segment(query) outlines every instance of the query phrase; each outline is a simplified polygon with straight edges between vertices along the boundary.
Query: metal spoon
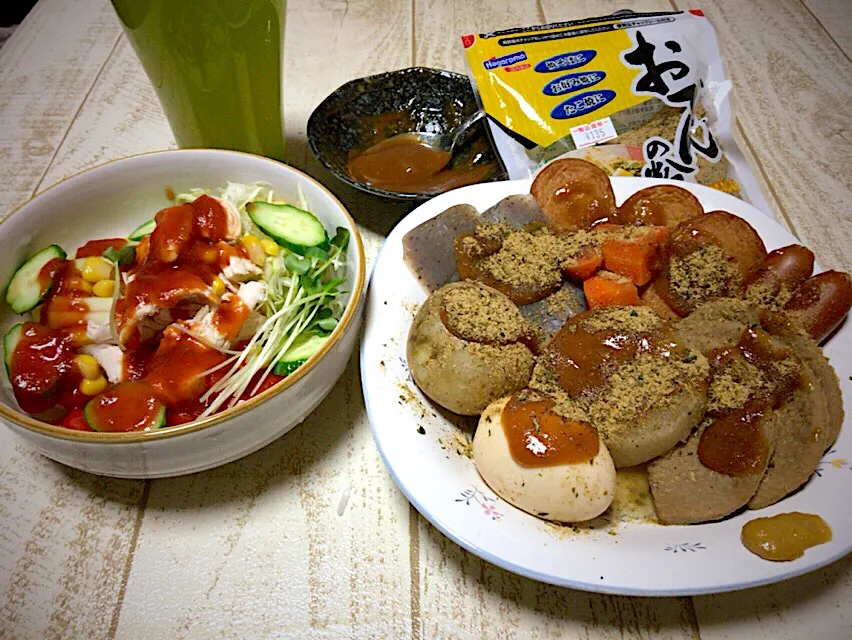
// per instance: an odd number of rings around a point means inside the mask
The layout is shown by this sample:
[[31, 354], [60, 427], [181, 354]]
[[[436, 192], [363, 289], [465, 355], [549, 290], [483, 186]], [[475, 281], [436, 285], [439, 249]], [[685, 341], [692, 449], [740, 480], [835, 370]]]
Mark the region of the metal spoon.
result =
[[479, 110], [468, 117], [455, 128], [445, 133], [411, 132], [399, 135], [411, 138], [422, 144], [444, 151], [451, 155], [456, 144], [463, 136], [468, 129], [485, 115], [485, 111]]
[[442, 134], [416, 131], [397, 134], [385, 139], [369, 148], [365, 153], [374, 153], [385, 150], [389, 147], [396, 147], [400, 145], [422, 145], [446, 154], [446, 164], [450, 161], [454, 147], [458, 141], [471, 126], [485, 115], [485, 111], [479, 110], [467, 118], [456, 127], [448, 132]]

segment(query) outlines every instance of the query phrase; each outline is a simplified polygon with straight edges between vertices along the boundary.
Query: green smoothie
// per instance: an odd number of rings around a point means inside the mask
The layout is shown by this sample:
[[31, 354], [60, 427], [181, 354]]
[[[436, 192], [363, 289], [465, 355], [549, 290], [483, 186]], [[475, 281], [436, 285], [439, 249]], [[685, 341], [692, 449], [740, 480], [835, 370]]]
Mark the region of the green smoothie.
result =
[[179, 146], [234, 149], [254, 153], [284, 161], [285, 157], [281, 102], [282, 87], [281, 58], [286, 0], [112, 0], [124, 28], [156, 91]]

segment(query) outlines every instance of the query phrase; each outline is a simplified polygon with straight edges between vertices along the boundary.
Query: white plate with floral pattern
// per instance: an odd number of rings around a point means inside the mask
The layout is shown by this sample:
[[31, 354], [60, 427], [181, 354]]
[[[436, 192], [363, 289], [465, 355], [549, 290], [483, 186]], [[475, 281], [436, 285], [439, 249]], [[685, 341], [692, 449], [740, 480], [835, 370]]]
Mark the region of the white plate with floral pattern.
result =
[[[529, 192], [529, 180], [474, 185], [445, 193], [421, 205], [399, 223], [385, 242], [373, 268], [361, 354], [362, 385], [374, 439], [397, 485], [420, 513], [449, 538], [476, 555], [502, 568], [540, 581], [590, 591], [627, 595], [668, 596], [724, 592], [782, 581], [829, 564], [852, 551], [852, 512], [847, 499], [852, 486], [852, 428], [849, 403], [845, 401], [847, 418], [837, 443], [827, 452], [815, 475], [802, 490], [760, 512], [744, 512], [720, 522], [689, 526], [667, 526], [633, 515], [607, 515], [587, 526], [567, 527], [550, 524], [520, 511], [495, 495], [482, 480], [468, 454], [472, 430], [458, 427], [423, 396], [410, 377], [405, 358], [406, 337], [414, 314], [427, 295], [403, 262], [402, 236], [415, 226], [457, 204], [470, 204], [483, 211], [509, 195]], [[822, 516], [832, 528], [833, 540], [809, 550], [798, 560], [777, 563], [766, 561], [747, 551], [740, 542], [741, 527], [752, 518], [797, 510]], [[694, 193], [707, 211], [721, 209], [740, 215], [758, 231], [769, 250], [797, 242], [794, 237], [766, 215], [733, 196], [699, 185], [676, 183]], [[852, 323], [846, 322], [824, 349], [836, 370], [846, 399], [852, 394]], [[618, 204], [639, 189], [668, 181], [639, 178], [612, 178]]]

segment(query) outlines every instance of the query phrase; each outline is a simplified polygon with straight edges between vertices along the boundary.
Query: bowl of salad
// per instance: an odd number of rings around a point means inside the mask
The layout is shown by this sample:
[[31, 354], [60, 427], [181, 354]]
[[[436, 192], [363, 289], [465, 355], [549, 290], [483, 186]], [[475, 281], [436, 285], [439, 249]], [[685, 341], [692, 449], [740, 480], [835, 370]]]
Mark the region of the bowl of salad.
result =
[[0, 280], [5, 288], [0, 306], [4, 373], [0, 399], [0, 420], [44, 455], [63, 464], [97, 474], [131, 478], [155, 478], [197, 472], [238, 459], [272, 442], [302, 421], [332, 389], [351, 356], [360, 326], [365, 287], [365, 262], [362, 242], [353, 220], [340, 202], [316, 180], [289, 166], [261, 157], [225, 150], [171, 150], [130, 157], [84, 171], [40, 193], [0, 223]]

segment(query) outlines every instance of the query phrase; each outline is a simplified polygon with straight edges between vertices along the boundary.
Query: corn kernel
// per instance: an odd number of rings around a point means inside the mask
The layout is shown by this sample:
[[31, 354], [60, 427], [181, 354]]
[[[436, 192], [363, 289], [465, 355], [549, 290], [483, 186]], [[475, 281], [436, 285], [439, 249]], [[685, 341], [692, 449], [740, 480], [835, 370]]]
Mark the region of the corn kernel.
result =
[[202, 251], [200, 257], [201, 261], [207, 264], [213, 264], [219, 262], [219, 257], [220, 251], [215, 247], [205, 247]]
[[82, 277], [87, 281], [94, 284], [102, 280], [109, 279], [112, 274], [112, 265], [105, 260], [99, 257], [87, 257], [84, 261], [82, 271]]
[[97, 361], [93, 356], [86, 354], [78, 354], [75, 358], [75, 362], [81, 374], [85, 379], [94, 380], [101, 376], [100, 366]]
[[82, 346], [92, 344], [92, 339], [88, 335], [87, 331], [85, 327], [80, 327], [69, 330], [69, 334], [75, 345]]
[[259, 238], [249, 234], [242, 237], [242, 243], [246, 250], [250, 258], [256, 265], [261, 266], [264, 264], [265, 258], [265, 253]]
[[224, 281], [217, 275], [213, 280], [211, 286], [213, 293], [218, 296], [222, 296], [225, 292], [226, 286]]
[[271, 256], [275, 256], [279, 254], [280, 249], [277, 243], [270, 239], [265, 238], [260, 240], [261, 245], [266, 255]]
[[102, 376], [98, 376], [96, 379], [90, 379], [86, 378], [81, 381], [79, 388], [83, 395], [94, 396], [105, 390], [107, 386], [107, 380]]
[[105, 279], [99, 281], [93, 285], [92, 290], [95, 296], [104, 298], [113, 296], [115, 284], [115, 281], [110, 279]]
[[93, 287], [91, 283], [80, 277], [73, 276], [65, 280], [65, 287], [74, 291], [82, 291], [88, 293], [92, 293]]

